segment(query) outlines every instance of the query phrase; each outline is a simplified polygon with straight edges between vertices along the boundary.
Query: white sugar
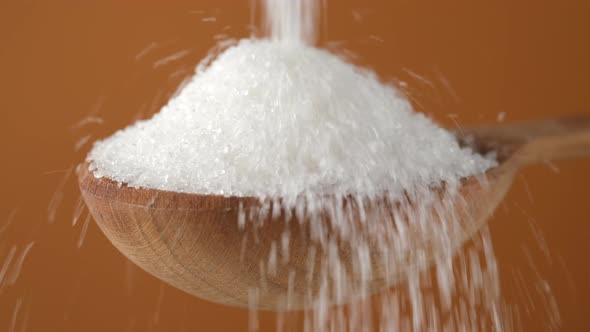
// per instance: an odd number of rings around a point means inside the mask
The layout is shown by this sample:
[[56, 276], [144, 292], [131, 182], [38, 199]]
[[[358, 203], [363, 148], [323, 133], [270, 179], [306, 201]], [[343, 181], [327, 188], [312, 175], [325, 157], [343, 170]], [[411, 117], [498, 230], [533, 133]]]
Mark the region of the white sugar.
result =
[[[260, 281], [248, 288], [251, 330], [257, 328], [257, 302], [267, 296], [268, 282], [276, 275], [289, 276], [287, 293], [277, 299], [277, 308], [291, 309], [291, 300], [305, 297], [312, 310], [305, 314], [305, 331], [341, 331], [345, 325], [352, 331], [371, 330], [373, 309], [381, 316], [381, 330], [478, 330], [474, 322], [486, 327], [499, 310], [500, 302], [498, 274], [487, 230], [475, 236], [473, 242], [484, 249], [472, 248], [468, 255], [453, 256], [466, 239], [468, 203], [457, 192], [459, 178], [481, 174], [497, 163], [459, 145], [454, 135], [415, 110], [400, 91], [381, 82], [373, 72], [351, 65], [334, 54], [311, 46], [316, 38], [314, 31], [319, 0], [264, 0], [269, 39], [245, 39], [223, 52], [208, 66], [200, 65], [190, 82], [151, 119], [137, 123], [96, 144], [88, 157], [95, 176], [106, 177], [131, 186], [192, 193], [260, 198], [262, 206], [248, 209], [240, 203], [236, 224], [244, 233], [241, 256], [253, 245], [260, 256]], [[290, 246], [300, 245], [287, 228], [269, 244], [261, 244], [256, 234], [263, 231], [266, 219], [289, 223], [292, 218], [307, 223], [310, 241], [306, 243], [307, 269], [295, 271], [289, 259]], [[351, 304], [349, 313], [331, 306], [371, 294], [373, 278], [396, 286], [395, 291], [384, 293], [374, 309], [368, 301]], [[443, 183], [448, 184], [442, 192], [431, 189]], [[479, 312], [464, 309], [483, 306]]]
[[465, 148], [460, 148], [454, 136], [421, 114], [414, 112], [408, 100], [395, 88], [382, 84], [373, 73], [356, 67], [325, 51], [298, 43], [247, 39], [225, 51], [207, 68], [197, 73], [178, 95], [150, 120], [139, 122], [96, 144], [89, 156], [97, 176], [105, 176], [132, 186], [195, 193], [242, 196], [271, 196], [294, 197], [303, 193], [357, 193], [370, 196], [382, 191], [398, 193], [419, 186], [455, 181], [461, 177], [482, 173], [495, 163]]

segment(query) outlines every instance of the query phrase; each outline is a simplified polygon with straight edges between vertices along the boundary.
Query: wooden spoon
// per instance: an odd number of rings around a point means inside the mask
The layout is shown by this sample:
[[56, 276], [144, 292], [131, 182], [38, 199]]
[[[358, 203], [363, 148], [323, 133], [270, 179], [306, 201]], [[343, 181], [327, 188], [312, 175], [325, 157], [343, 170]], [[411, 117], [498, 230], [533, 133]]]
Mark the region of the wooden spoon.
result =
[[[289, 309], [301, 309], [310, 305], [307, 295], [311, 287], [315, 293], [320, 282], [304, 280], [311, 266], [318, 263], [308, 256], [309, 233], [305, 228], [306, 223], [273, 221], [258, 229], [247, 223], [243, 228], [238, 225], [239, 211], [260, 204], [257, 198], [189, 194], [147, 189], [130, 188], [105, 178], [95, 178], [88, 169], [89, 164], [83, 163], [78, 172], [79, 184], [84, 199], [99, 227], [118, 250], [149, 273], [186, 292], [214, 302], [244, 307], [249, 305], [249, 289], [259, 287], [263, 281], [265, 290], [258, 295], [256, 308], [267, 310], [283, 310], [278, 301], [289, 295]], [[462, 179], [459, 191], [465, 207], [456, 213], [461, 221], [462, 234], [455, 247], [459, 247], [485, 224], [510, 187], [515, 172], [525, 165], [560, 159], [590, 156], [590, 114], [566, 118], [509, 125], [462, 129], [457, 135], [459, 140], [472, 146], [481, 153], [496, 152], [500, 165], [479, 176]], [[290, 233], [288, 269], [280, 269], [273, 277], [261, 272], [260, 261], [267, 258], [271, 249], [286, 230]], [[390, 270], [373, 263], [374, 274], [369, 282], [371, 291], [379, 291], [391, 286], [395, 279], [383, 274]], [[349, 269], [351, 253], [343, 249], [340, 255]]]

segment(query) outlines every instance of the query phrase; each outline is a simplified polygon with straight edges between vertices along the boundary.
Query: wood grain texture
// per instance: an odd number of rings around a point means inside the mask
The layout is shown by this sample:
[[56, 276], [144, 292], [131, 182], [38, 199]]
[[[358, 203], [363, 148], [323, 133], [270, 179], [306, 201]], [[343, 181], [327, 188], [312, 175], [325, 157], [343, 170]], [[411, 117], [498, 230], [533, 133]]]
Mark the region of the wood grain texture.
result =
[[[249, 222], [241, 229], [237, 222], [240, 209], [256, 208], [260, 204], [257, 198], [231, 197], [178, 193], [158, 190], [133, 188], [118, 184], [106, 178], [95, 178], [88, 169], [88, 163], [83, 163], [78, 170], [79, 185], [85, 202], [99, 227], [118, 250], [149, 273], [186, 292], [211, 301], [236, 306], [248, 307], [249, 289], [264, 286], [264, 291], [260, 292], [257, 305], [262, 310], [283, 310], [277, 303], [289, 294], [289, 309], [301, 309], [309, 306], [308, 294], [318, 292], [320, 279], [313, 274], [311, 283], [306, 279], [310, 268], [321, 264], [321, 255], [310, 257], [308, 250], [311, 244], [309, 222], [286, 222], [283, 214], [259, 227]], [[590, 114], [574, 118], [544, 121], [507, 126], [464, 129], [458, 137], [484, 152], [497, 151], [501, 165], [480, 176], [463, 179], [458, 194], [463, 202], [456, 211], [462, 234], [454, 241], [457, 249], [486, 222], [509, 189], [514, 175], [519, 168], [531, 163], [555, 159], [576, 158], [590, 155]], [[288, 267], [279, 269], [275, 275], [261, 273], [261, 258], [266, 258], [285, 230], [290, 233]], [[404, 277], [403, 268], [396, 268], [393, 277], [391, 270], [372, 260], [373, 272], [369, 287], [371, 292], [377, 292], [392, 286], [400, 278]], [[342, 246], [338, 252], [348, 274], [353, 277], [350, 247]], [[399, 265], [412, 264], [412, 257], [406, 257], [404, 262], [393, 263]], [[351, 299], [332, 299], [336, 302], [344, 302]]]

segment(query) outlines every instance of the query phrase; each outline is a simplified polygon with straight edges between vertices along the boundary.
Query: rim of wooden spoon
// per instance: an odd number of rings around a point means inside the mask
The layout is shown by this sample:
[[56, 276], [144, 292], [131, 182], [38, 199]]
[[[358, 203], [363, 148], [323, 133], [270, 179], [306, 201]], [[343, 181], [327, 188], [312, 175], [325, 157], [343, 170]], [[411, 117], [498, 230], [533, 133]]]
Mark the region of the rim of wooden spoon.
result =
[[[460, 180], [462, 186], [482, 175], [493, 176], [505, 168], [507, 163], [513, 162], [516, 156], [530, 154], [533, 149], [537, 154], [544, 149], [537, 145], [549, 144], [551, 152], [532, 160], [516, 160], [519, 164], [507, 166], [520, 167], [530, 163], [539, 162], [544, 158], [550, 160], [589, 155], [588, 147], [590, 134], [590, 114], [576, 114], [555, 119], [499, 125], [464, 128], [455, 131], [455, 136], [462, 145], [471, 147], [476, 153], [485, 154], [492, 151], [497, 152], [498, 165], [489, 169], [485, 173], [464, 177]], [[233, 206], [236, 202], [240, 202], [254, 205], [261, 201], [259, 197], [192, 193], [140, 187], [131, 187], [124, 183], [120, 183], [107, 177], [96, 178], [92, 175], [97, 181], [103, 182], [105, 188], [95, 188], [91, 193], [105, 197], [116, 197], [120, 200], [129, 204], [144, 205], [154, 205], [164, 198], [169, 199], [173, 197], [177, 208], [204, 209], [223, 208]], [[91, 162], [87, 160], [78, 166], [81, 182], [86, 181], [86, 174], [94, 174], [89, 169]], [[130, 191], [137, 193], [157, 193], [156, 197], [147, 198], [142, 195], [129, 195]], [[205, 197], [210, 200], [196, 205], [192, 203]], [[581, 144], [572, 144], [572, 141], [582, 141]], [[570, 151], [579, 146], [579, 151]], [[564, 151], [554, 151], [559, 148], [564, 148]]]

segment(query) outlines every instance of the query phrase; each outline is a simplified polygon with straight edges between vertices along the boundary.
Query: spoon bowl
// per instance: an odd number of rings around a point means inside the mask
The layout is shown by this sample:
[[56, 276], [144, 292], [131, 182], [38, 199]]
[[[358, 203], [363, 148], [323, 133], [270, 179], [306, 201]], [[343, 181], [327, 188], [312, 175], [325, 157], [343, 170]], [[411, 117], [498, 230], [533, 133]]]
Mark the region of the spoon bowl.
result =
[[[88, 162], [79, 167], [78, 178], [82, 195], [94, 219], [102, 231], [118, 250], [143, 269], [170, 284], [188, 293], [211, 301], [228, 305], [244, 307], [251, 305], [249, 290], [264, 285], [264, 291], [259, 293], [255, 304], [258, 309], [267, 310], [303, 309], [311, 306], [310, 295], [319, 291], [321, 279], [314, 277], [313, 270], [322, 263], [320, 255], [310, 255], [310, 223], [303, 220], [292, 222], [282, 213], [260, 227], [255, 222], [238, 223], [244, 211], [260, 207], [260, 200], [252, 197], [230, 197], [181, 193], [150, 189], [132, 188], [105, 178], [95, 178], [89, 168]], [[590, 114], [567, 118], [510, 125], [463, 129], [456, 133], [459, 140], [482, 153], [495, 153], [499, 162], [498, 166], [481, 175], [462, 179], [456, 194], [456, 201], [463, 202], [453, 211], [458, 226], [453, 238], [453, 248], [458, 248], [484, 225], [510, 188], [514, 175], [520, 168], [529, 164], [559, 159], [584, 157], [590, 155]], [[394, 263], [395, 268], [371, 259], [372, 270], [371, 279], [365, 282], [370, 292], [377, 292], [389, 288], [406, 275], [406, 268], [415, 264], [416, 257], [410, 253]], [[288, 267], [270, 274], [261, 269], [261, 262], [268, 258], [285, 232], [289, 233]], [[338, 253], [348, 276], [353, 279], [357, 277], [353, 268], [353, 251], [347, 246], [338, 246]], [[439, 248], [435, 246], [422, 249], [422, 259], [432, 263]], [[333, 297], [329, 300], [335, 303], [347, 302], [350, 298]], [[444, 195], [445, 188], [434, 189]], [[289, 299], [286, 308], [283, 299]]]

